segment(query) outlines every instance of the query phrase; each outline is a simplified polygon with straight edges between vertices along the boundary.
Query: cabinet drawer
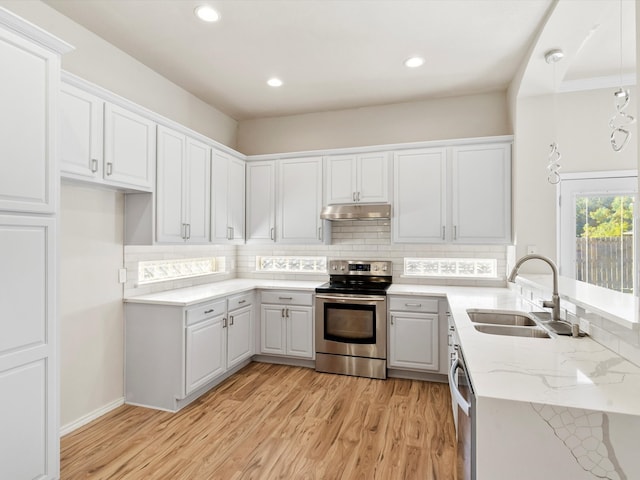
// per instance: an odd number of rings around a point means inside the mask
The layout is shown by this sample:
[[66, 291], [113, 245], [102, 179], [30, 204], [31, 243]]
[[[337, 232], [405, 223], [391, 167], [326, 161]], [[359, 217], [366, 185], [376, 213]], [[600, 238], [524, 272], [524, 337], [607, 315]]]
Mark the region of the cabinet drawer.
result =
[[232, 311], [237, 309], [251, 305], [253, 302], [253, 293], [244, 293], [228, 298], [228, 311]]
[[261, 294], [261, 303], [278, 304], [305, 305], [312, 306], [313, 302], [313, 294], [305, 292], [272, 291], [263, 291]]
[[390, 297], [389, 302], [389, 307], [390, 311], [405, 311], [429, 313], [438, 313], [438, 298], [412, 297]]
[[220, 315], [226, 313], [226, 300], [216, 300], [218, 301], [211, 302], [190, 308], [186, 311], [186, 325], [192, 325], [202, 320]]

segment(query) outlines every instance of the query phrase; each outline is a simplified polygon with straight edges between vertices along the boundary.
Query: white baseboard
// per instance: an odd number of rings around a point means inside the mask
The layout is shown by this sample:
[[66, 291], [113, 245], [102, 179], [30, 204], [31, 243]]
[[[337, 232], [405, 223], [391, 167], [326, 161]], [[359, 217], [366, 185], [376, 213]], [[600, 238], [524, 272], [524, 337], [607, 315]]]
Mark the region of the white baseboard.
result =
[[124, 404], [124, 396], [91, 412], [72, 422], [60, 427], [60, 437], [64, 436], [100, 417]]

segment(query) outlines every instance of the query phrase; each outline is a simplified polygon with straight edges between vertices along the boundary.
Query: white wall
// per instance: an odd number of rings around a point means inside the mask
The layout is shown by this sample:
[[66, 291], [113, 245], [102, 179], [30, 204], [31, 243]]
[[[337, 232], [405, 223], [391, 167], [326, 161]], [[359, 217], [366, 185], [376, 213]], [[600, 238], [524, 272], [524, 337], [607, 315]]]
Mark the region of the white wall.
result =
[[484, 136], [512, 134], [505, 91], [485, 94], [444, 98], [424, 101], [278, 117], [240, 121], [238, 127], [237, 149], [248, 155], [360, 146]]
[[62, 428], [108, 405], [123, 400], [123, 325], [122, 284], [118, 283], [118, 270], [123, 264], [123, 216], [124, 194], [96, 188], [63, 184], [61, 189], [59, 259], [60, 283], [60, 305], [59, 309], [60, 323], [61, 417], [60, 421]]
[[93, 33], [58, 12], [39, 0], [0, 0], [0, 5], [75, 46], [76, 50], [62, 57], [63, 69], [94, 83], [228, 146], [234, 148], [236, 143], [237, 122], [213, 107], [207, 104]]
[[[613, 95], [614, 88], [559, 94], [554, 101], [554, 95], [519, 98], [517, 103], [515, 140], [514, 187], [514, 227], [516, 234], [516, 257], [526, 254], [526, 245], [535, 245], [538, 252], [556, 259], [556, 187], [547, 182], [547, 166], [550, 143], [556, 138], [562, 155], [560, 173], [637, 169], [637, 123], [631, 126], [632, 137], [627, 146], [619, 153], [614, 152], [610, 146], [608, 121], [614, 112]], [[546, 266], [540, 262], [529, 262], [523, 267], [523, 271], [547, 273]], [[631, 88], [632, 101], [627, 110], [634, 115], [636, 111], [636, 88]]]

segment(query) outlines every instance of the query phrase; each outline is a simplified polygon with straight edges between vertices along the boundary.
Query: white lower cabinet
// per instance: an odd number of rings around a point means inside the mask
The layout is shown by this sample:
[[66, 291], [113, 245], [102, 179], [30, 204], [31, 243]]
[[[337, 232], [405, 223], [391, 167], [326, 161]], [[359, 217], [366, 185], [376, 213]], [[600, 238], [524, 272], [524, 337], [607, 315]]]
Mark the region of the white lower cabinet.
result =
[[226, 368], [226, 346], [225, 331], [227, 319], [221, 314], [186, 328], [186, 345], [185, 349], [186, 357], [186, 395], [204, 385], [217, 376], [225, 372]]
[[260, 351], [264, 354], [312, 359], [314, 355], [313, 300], [311, 293], [300, 293], [281, 291], [268, 291], [261, 294], [261, 300]]
[[440, 324], [446, 325], [446, 319], [441, 302], [438, 298], [428, 297], [411, 297], [400, 296], [389, 298], [389, 357], [388, 364], [389, 368], [414, 370], [438, 373], [445, 373], [447, 366], [441, 357], [446, 354], [446, 350], [442, 336], [446, 342], [446, 328]]
[[176, 411], [191, 401], [199, 389], [213, 386], [232, 373], [253, 355], [253, 316], [252, 303], [253, 293], [246, 293], [223, 299], [207, 302], [187, 308], [178, 306], [129, 303], [125, 304], [125, 398], [127, 403], [172, 411]]

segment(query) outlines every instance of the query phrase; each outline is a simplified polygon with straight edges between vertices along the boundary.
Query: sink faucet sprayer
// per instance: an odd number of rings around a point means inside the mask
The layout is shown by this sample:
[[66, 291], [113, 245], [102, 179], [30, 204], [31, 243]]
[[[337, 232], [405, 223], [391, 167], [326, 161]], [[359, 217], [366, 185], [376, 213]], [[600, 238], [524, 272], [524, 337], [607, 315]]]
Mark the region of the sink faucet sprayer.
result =
[[515, 278], [517, 277], [519, 268], [528, 260], [537, 259], [544, 261], [550, 266], [553, 276], [553, 288], [552, 299], [550, 300], [543, 301], [542, 306], [548, 308], [552, 308], [552, 317], [553, 321], [561, 321], [560, 316], [560, 299], [558, 291], [558, 271], [556, 265], [552, 260], [545, 256], [537, 254], [530, 254], [522, 257], [517, 261], [508, 278], [508, 282], [515, 283]]

